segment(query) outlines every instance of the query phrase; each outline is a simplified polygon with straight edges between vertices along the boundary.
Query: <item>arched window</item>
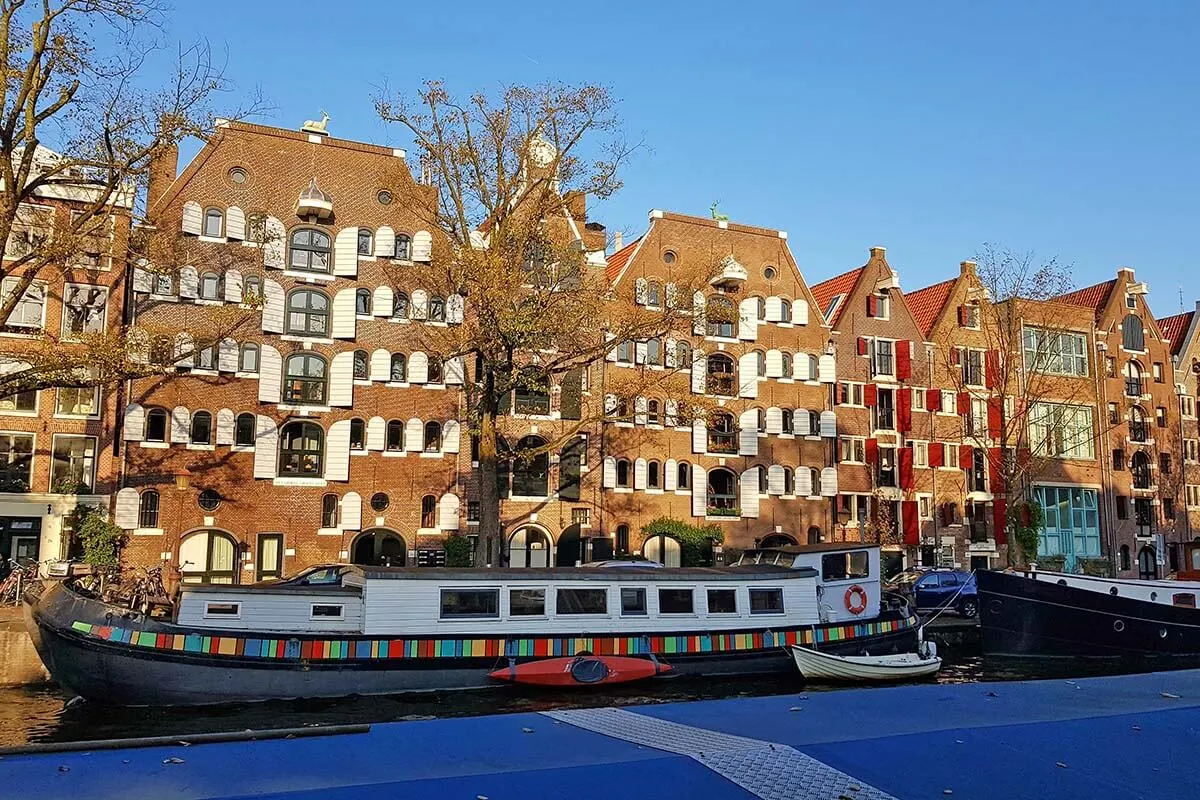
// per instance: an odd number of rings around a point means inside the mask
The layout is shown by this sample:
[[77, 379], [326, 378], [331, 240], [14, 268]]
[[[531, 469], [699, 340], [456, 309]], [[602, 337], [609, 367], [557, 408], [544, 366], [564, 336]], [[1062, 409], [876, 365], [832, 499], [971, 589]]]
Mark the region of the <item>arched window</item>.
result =
[[1137, 361], [1131, 360], [1126, 363], [1124, 368], [1125, 388], [1125, 395], [1132, 397], [1139, 397], [1143, 392], [1143, 375], [1141, 366]]
[[440, 423], [436, 421], [427, 421], [424, 427], [424, 448], [425, 452], [433, 453], [440, 452], [442, 447], [442, 427]]
[[656, 425], [661, 424], [662, 420], [660, 409], [661, 408], [659, 400], [655, 399], [650, 399], [647, 403], [647, 423], [651, 425]]
[[393, 300], [392, 319], [408, 319], [410, 312], [410, 301], [408, 296], [402, 292], [397, 292], [394, 296]]
[[780, 314], [780, 322], [790, 322], [791, 318], [791, 304], [789, 300], [785, 299], [781, 299], [780, 302], [781, 309]]
[[1129, 435], [1131, 440], [1135, 442], [1146, 442], [1149, 436], [1149, 425], [1144, 410], [1138, 406], [1134, 406], [1130, 409], [1129, 428]]
[[736, 395], [736, 385], [734, 363], [731, 357], [724, 353], [715, 353], [707, 358], [707, 393], [715, 395], [730, 397]]
[[1131, 570], [1131, 555], [1129, 545], [1121, 545], [1119, 549], [1119, 569], [1124, 571]]
[[1142, 321], [1136, 315], [1130, 314], [1125, 317], [1122, 322], [1122, 348], [1130, 351], [1145, 351], [1144, 329]]
[[734, 337], [734, 325], [737, 319], [737, 315], [732, 301], [721, 295], [709, 296], [705, 309], [705, 314], [707, 322], [707, 336], [730, 338]]
[[616, 463], [616, 482], [618, 487], [627, 488], [632, 487], [632, 470], [630, 461], [626, 459], [618, 459]]
[[369, 379], [369, 355], [366, 350], [355, 350], [353, 354], [353, 378], [356, 380], [362, 380], [364, 381]]
[[446, 322], [446, 308], [445, 299], [439, 296], [431, 296], [428, 302], [428, 311], [427, 320], [437, 322]]
[[[811, 488], [809, 496], [814, 497], [821, 496], [822, 487], [821, 486], [821, 471], [816, 468], [806, 468], [810, 470], [811, 476], [810, 478]], [[802, 467], [801, 469], [806, 469]]]
[[242, 300], [246, 303], [255, 303], [260, 302], [263, 296], [261, 278], [256, 275], [244, 277], [242, 291]]
[[373, 255], [373, 235], [371, 230], [366, 228], [359, 228], [357, 234], [357, 255], [362, 256], [369, 256]]
[[198, 444], [207, 445], [212, 443], [212, 417], [209, 411], [197, 411], [191, 416], [190, 439], [191, 444]]
[[215, 370], [217, 366], [217, 346], [215, 344], [196, 348], [193, 354], [194, 367], [199, 370]]
[[766, 321], [766, 301], [764, 297], [756, 297], [756, 313], [758, 321]]
[[228, 585], [236, 583], [238, 575], [236, 554], [238, 549], [236, 541], [230, 535], [217, 531], [202, 531], [190, 535], [181, 542], [179, 550], [179, 559], [182, 584], [205, 584]]
[[350, 446], [352, 450], [364, 450], [366, 445], [366, 425], [364, 420], [360, 418], [353, 418], [350, 422]]
[[200, 278], [198, 289], [200, 299], [209, 300], [217, 300], [221, 299], [221, 281], [220, 276], [212, 272], [205, 272]]
[[147, 413], [145, 435], [145, 440], [153, 442], [165, 442], [167, 439], [168, 425], [168, 413], [165, 409], [159, 408], [153, 408]]
[[646, 356], [645, 363], [649, 365], [662, 366], [662, 343], [660, 339], [649, 339], [646, 343]]
[[407, 380], [407, 362], [405, 354], [401, 353], [392, 353], [390, 361], [389, 381], [393, 382], [402, 383]]
[[550, 395], [543, 376], [535, 368], [524, 371], [514, 392], [514, 411], [519, 414], [525, 414], [546, 415], [550, 413]]
[[792, 355], [787, 352], [781, 352], [782, 372], [782, 378], [791, 378], [793, 374], [793, 366]]
[[316, 336], [324, 337], [328, 331], [329, 309], [329, 299], [324, 293], [314, 290], [297, 290], [288, 295], [286, 330], [288, 334]]
[[256, 437], [256, 422], [255, 415], [251, 413], [242, 413], [237, 416], [235, 423], [235, 435], [234, 442], [236, 446], [243, 447], [254, 446]]
[[769, 485], [768, 472], [766, 468], [761, 466], [752, 468], [757, 471], [758, 489], [760, 495], [765, 496], [769, 494]]
[[759, 544], [759, 548], [773, 548], [798, 545], [796, 540], [788, 534], [774, 533], [763, 538]]
[[421, 527], [427, 529], [436, 527], [436, 517], [437, 501], [435, 495], [426, 495], [422, 497], [421, 510]]
[[540, 529], [530, 526], [519, 528], [508, 541], [509, 557], [509, 566], [516, 568], [543, 568], [551, 566], [551, 557], [552, 547], [549, 537]]
[[207, 237], [219, 238], [223, 236], [224, 230], [224, 214], [219, 208], [210, 208], [205, 211], [204, 218], [203, 235]]
[[766, 433], [765, 412], [762, 408], [755, 408], [756, 415], [757, 433]]
[[1133, 480], [1133, 487], [1136, 489], [1149, 489], [1151, 486], [1151, 477], [1150, 460], [1145, 452], [1139, 451], [1134, 453], [1130, 460], [1130, 468]]
[[325, 493], [322, 498], [321, 523], [321, 528], [325, 529], [329, 529], [337, 527], [337, 514], [339, 503], [337, 495], [332, 493]]
[[784, 480], [783, 493], [785, 495], [795, 495], [795, 490], [794, 471], [786, 466], [783, 469], [783, 476]]
[[690, 487], [691, 479], [691, 465], [687, 462], [679, 462], [676, 468], [677, 472], [677, 488], [684, 491]]
[[370, 290], [365, 288], [360, 288], [356, 290], [356, 314], [362, 316], [370, 316], [372, 312], [372, 294]]
[[512, 469], [512, 491], [514, 495], [524, 497], [544, 497], [548, 495], [549, 454], [546, 450], [546, 440], [536, 436], [525, 436], [518, 443], [517, 452]]
[[679, 368], [684, 369], [690, 368], [691, 364], [691, 349], [689, 343], [685, 341], [680, 341], [676, 343], [676, 363]]
[[650, 281], [647, 286], [647, 300], [646, 304], [653, 307], [657, 307], [661, 306], [662, 298], [662, 292], [661, 285], [654, 281]]
[[616, 527], [615, 544], [615, 548], [616, 554], [621, 555], [625, 554], [629, 552], [629, 535], [630, 529], [628, 524], [621, 524]]
[[280, 446], [279, 475], [284, 476], [321, 476], [323, 466], [323, 429], [318, 425], [311, 422], [292, 421], [284, 425], [280, 433]]
[[737, 479], [733, 472], [724, 468], [717, 468], [708, 471], [707, 504], [709, 513], [716, 512], [729, 512], [737, 507]]
[[387, 423], [386, 430], [386, 435], [385, 450], [393, 452], [403, 451], [404, 447], [404, 443], [405, 423], [401, 420], [391, 420]]
[[708, 422], [708, 452], [715, 453], [732, 454], [737, 452], [737, 431], [735, 422], [732, 414], [721, 412], [715, 412], [710, 415]]
[[654, 489], [662, 489], [662, 468], [660, 462], [652, 460], [647, 463], [647, 488]]
[[326, 399], [326, 385], [327, 373], [325, 360], [317, 355], [306, 353], [297, 353], [289, 356], [286, 363], [284, 376], [284, 402], [303, 404], [323, 404]]
[[801, 430], [797, 432], [794, 428], [794, 416], [791, 410], [785, 408], [781, 410], [781, 431], [785, 434], [792, 434], [794, 433], [807, 434], [805, 427], [806, 420], [801, 420]]
[[766, 377], [765, 353], [761, 350], [755, 350], [753, 352], [755, 359], [756, 376], [760, 377]]
[[259, 370], [259, 346], [254, 343], [245, 343], [240, 347], [239, 366], [239, 371], [249, 373], [257, 373]]
[[330, 240], [327, 234], [319, 230], [308, 228], [302, 228], [291, 232], [288, 264], [289, 268], [298, 270], [325, 273], [329, 272], [330, 262]]
[[169, 296], [174, 294], [174, 276], [168, 273], [158, 273], [154, 275], [153, 294], [165, 296]]
[[159, 527], [160, 492], [152, 489], [147, 489], [142, 492], [139, 499], [139, 511], [138, 524], [139, 528], [153, 529]]
[[807, 542], [811, 545], [820, 544], [822, 540], [822, 537], [820, 528], [816, 526], [810, 526], [807, 532]]
[[394, 241], [394, 249], [393, 254], [394, 258], [401, 260], [411, 260], [411, 239], [407, 234], [401, 233], [396, 233]]
[[427, 378], [427, 382], [431, 384], [441, 383], [444, 378], [443, 363], [440, 358], [433, 356], [428, 356]]

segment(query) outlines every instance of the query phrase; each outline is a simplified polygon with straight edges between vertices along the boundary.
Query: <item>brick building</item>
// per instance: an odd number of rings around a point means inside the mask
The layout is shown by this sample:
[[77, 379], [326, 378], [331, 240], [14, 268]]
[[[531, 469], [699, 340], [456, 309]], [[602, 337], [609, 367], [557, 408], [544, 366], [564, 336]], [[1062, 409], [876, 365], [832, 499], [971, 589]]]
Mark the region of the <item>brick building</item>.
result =
[[1179, 400], [1179, 466], [1183, 475], [1181, 541], [1192, 542], [1200, 529], [1200, 424], [1197, 420], [1197, 403], [1200, 398], [1200, 336], [1197, 327], [1200, 316], [1193, 310], [1158, 320], [1162, 333], [1171, 343], [1174, 372], [1175, 389]]

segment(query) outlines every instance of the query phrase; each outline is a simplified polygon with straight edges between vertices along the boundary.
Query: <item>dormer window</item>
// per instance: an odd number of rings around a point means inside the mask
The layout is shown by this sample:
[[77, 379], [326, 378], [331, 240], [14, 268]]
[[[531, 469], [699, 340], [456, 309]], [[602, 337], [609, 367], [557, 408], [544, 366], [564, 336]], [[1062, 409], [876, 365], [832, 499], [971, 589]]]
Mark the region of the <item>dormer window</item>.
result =
[[840, 294], [833, 297], [828, 306], [825, 310], [824, 314], [826, 321], [830, 321], [836, 313], [844, 299], [845, 295]]

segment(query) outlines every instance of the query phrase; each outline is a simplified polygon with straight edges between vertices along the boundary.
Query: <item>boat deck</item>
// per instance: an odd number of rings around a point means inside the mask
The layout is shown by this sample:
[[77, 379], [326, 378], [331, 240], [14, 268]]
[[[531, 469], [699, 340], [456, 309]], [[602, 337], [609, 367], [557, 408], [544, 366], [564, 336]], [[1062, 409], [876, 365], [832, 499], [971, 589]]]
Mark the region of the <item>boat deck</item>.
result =
[[30, 755], [9, 755], [0, 760], [0, 783], [42, 800], [125, 797], [312, 799], [433, 798], [571, 798], [580, 800], [622, 798], [860, 798], [872, 800], [945, 797], [1007, 800], [1053, 797], [1057, 800], [1196, 797], [1193, 763], [1200, 749], [1200, 670], [1066, 681], [907, 686], [609, 709], [570, 710], [375, 725], [368, 733], [324, 737]]

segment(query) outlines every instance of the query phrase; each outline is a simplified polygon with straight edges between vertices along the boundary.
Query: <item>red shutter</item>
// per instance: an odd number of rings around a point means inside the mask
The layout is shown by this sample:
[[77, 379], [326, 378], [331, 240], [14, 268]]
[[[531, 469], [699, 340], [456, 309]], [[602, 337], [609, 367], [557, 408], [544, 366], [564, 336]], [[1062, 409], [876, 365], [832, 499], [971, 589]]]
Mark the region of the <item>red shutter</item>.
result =
[[901, 504], [903, 535], [905, 545], [919, 545], [919, 528], [918, 509], [916, 501], [903, 501]]
[[857, 342], [857, 355], [862, 356], [867, 355], [868, 347], [867, 339], [864, 337], [858, 337]]
[[912, 426], [912, 389], [905, 387], [898, 390], [897, 407], [897, 427], [900, 432], [908, 432]]
[[988, 465], [990, 477], [990, 487], [992, 495], [1003, 495], [1006, 491], [1004, 476], [1002, 472], [1002, 457], [1001, 448], [988, 448]]
[[926, 392], [926, 408], [932, 411], [939, 411], [941, 408], [941, 389], [928, 389]]
[[877, 464], [879, 459], [878, 444], [877, 438], [867, 438], [865, 444], [865, 458], [867, 463], [872, 464]]
[[1002, 499], [993, 500], [994, 532], [995, 541], [998, 546], [1006, 544], [1006, 523], [1007, 519], [1006, 508], [1006, 500]]
[[843, 383], [838, 384], [839, 400], [839, 404], [845, 404], [849, 402], [849, 388], [848, 384], [843, 382]]
[[998, 441], [1001, 437], [1001, 422], [1002, 398], [996, 397], [992, 397], [987, 400], [988, 435], [992, 439]]
[[899, 484], [901, 489], [907, 490], [911, 490], [914, 486], [913, 453], [912, 447], [908, 446], [900, 449], [899, 454]]
[[959, 447], [959, 467], [965, 470], [971, 469], [973, 453], [974, 449], [972, 445], [968, 444], [961, 444]]
[[878, 402], [878, 387], [874, 384], [866, 384], [864, 387], [864, 405], [868, 407], [875, 407]]
[[873, 317], [877, 316], [878, 308], [878, 298], [874, 295], [868, 295], [866, 299], [866, 313], [868, 317]]
[[896, 341], [896, 376], [898, 380], [908, 380], [911, 376], [911, 349], [912, 343], [907, 340]]
[[965, 306], [961, 305], [957, 307], [957, 322], [959, 327], [965, 327], [967, 323], [967, 311]]
[[932, 442], [929, 445], [929, 467], [940, 467], [944, 465], [944, 443]]
[[969, 393], [965, 392], [960, 392], [957, 397], [957, 411], [960, 416], [964, 416], [970, 413], [971, 408], [970, 397]]
[[985, 354], [985, 383], [988, 388], [996, 388], [1000, 381], [1000, 374], [999, 351], [995, 350], [988, 350]]

